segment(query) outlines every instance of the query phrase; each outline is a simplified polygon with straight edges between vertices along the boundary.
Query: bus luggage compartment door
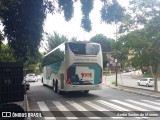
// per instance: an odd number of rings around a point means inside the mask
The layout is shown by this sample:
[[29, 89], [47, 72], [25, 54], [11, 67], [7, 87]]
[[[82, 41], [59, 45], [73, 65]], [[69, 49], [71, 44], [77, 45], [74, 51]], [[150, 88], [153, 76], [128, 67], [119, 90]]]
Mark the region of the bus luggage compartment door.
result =
[[70, 75], [71, 83], [75, 85], [93, 85], [100, 84], [101, 74], [101, 67], [99, 66], [71, 66], [69, 70], [70, 70]]

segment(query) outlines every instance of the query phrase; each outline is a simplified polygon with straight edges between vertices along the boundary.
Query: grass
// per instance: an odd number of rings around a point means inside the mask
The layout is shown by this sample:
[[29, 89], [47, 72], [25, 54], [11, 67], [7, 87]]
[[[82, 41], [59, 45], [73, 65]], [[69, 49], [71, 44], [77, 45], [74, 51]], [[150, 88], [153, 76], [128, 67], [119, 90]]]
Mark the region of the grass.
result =
[[142, 76], [144, 77], [148, 78], [146, 77], [151, 77], [152, 78], [153, 77], [151, 73], [146, 73]]
[[[103, 71], [103, 75], [108, 75], [106, 76], [110, 75], [110, 72], [109, 71]], [[111, 71], [111, 74], [115, 74], [115, 71]]]
[[113, 82], [111, 83], [115, 85], [116, 83], [116, 81], [111, 81]]

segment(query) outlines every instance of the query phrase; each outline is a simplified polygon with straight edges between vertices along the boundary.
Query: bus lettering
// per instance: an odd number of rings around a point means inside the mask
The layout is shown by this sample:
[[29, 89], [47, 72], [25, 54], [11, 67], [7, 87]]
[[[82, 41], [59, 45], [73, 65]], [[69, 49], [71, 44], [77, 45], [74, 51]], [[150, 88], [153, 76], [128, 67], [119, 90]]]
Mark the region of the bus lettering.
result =
[[82, 78], [85, 77], [90, 77], [91, 78], [92, 77], [92, 73], [81, 73]]

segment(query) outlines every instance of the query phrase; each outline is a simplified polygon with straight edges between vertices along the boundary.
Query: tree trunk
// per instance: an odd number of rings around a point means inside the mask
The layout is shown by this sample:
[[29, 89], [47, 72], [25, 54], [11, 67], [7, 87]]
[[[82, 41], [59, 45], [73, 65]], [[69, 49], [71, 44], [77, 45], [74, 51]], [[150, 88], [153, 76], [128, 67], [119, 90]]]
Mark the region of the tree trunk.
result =
[[154, 77], [154, 91], [158, 92], [158, 84], [157, 80], [158, 76], [156, 74]]
[[[154, 69], [154, 72], [151, 65], [150, 68], [152, 75], [154, 78], [154, 91], [157, 91], [158, 93], [158, 84], [157, 80], [158, 76], [158, 67], [157, 69]], [[154, 67], [156, 68], [158, 66]]]

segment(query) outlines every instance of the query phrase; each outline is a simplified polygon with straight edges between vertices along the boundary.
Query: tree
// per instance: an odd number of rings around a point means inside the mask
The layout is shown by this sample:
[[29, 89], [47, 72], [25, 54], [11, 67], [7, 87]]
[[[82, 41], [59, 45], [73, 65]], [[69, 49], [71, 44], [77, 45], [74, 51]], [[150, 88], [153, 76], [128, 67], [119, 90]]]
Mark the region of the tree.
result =
[[38, 54], [38, 48], [42, 35], [41, 35], [43, 31], [43, 20], [44, 22], [45, 14], [44, 9], [42, 9], [44, 6], [43, 0], [34, 0], [36, 1], [28, 0], [7, 0], [9, 1], [5, 1], [6, 9], [0, 9], [0, 15], [2, 18], [2, 22], [4, 26], [4, 34], [6, 38], [7, 36], [9, 46], [13, 49], [16, 56], [20, 58], [18, 59], [23, 62], [27, 61], [27, 57], [28, 55], [37, 56]]
[[[78, 0], [59, 0], [57, 1], [43, 0], [2, 0], [0, 2], [0, 17], [2, 18], [2, 22], [4, 26], [4, 34], [6, 38], [7, 36], [9, 46], [13, 49], [16, 56], [19, 57], [19, 60], [24, 62], [28, 59], [27, 55], [31, 55], [35, 58], [38, 54], [38, 48], [42, 37], [43, 27], [43, 23], [45, 19], [48, 12], [52, 13], [57, 12], [63, 12], [65, 20], [68, 21], [73, 17], [74, 9], [74, 3]], [[101, 17], [104, 22], [110, 23], [121, 20], [123, 16], [124, 9], [114, 0], [111, 3], [110, 0], [102, 0], [103, 4], [101, 14], [103, 14]], [[91, 22], [89, 16], [90, 13], [93, 8], [93, 0], [81, 0], [82, 10], [83, 15], [81, 25], [87, 32], [91, 31]], [[58, 2], [58, 8], [55, 7]]]
[[123, 33], [127, 31], [128, 32], [139, 29], [140, 28], [142, 28], [142, 26], [146, 25], [150, 20], [157, 16], [160, 16], [160, 1], [158, 0], [131, 0], [130, 3], [129, 9], [122, 21], [119, 31], [121, 33]]
[[107, 52], [113, 51], [112, 50], [113, 46], [112, 46], [114, 42], [114, 40], [109, 38], [108, 38], [102, 34], [97, 34], [97, 35], [91, 38], [90, 41], [92, 42], [99, 43], [101, 45], [103, 56], [103, 67], [105, 68], [107, 63], [107, 59], [106, 56]]
[[154, 18], [153, 18], [143, 29], [134, 31], [128, 34], [119, 40], [122, 40], [118, 42], [123, 43], [121, 47], [125, 47], [129, 49], [127, 50], [132, 50], [132, 51], [134, 54], [134, 56], [132, 60], [132, 64], [135, 66], [142, 67], [150, 67], [153, 75], [154, 77], [154, 90], [157, 91], [158, 91], [157, 83], [157, 79], [160, 68], [160, 43], [159, 45], [160, 40], [160, 36], [159, 32], [160, 28], [160, 20], [159, 22], [160, 17], [158, 16]]
[[0, 56], [0, 62], [15, 62], [16, 61], [16, 57], [14, 56], [13, 51], [9, 46], [7, 43], [7, 45], [3, 44], [1, 45]]
[[50, 34], [47, 35], [47, 41], [45, 49], [47, 53], [48, 52], [49, 52], [55, 48], [59, 45], [63, 43], [64, 42], [68, 41], [68, 38], [67, 40], [66, 36], [58, 34], [59, 33], [54, 32], [54, 35]]
[[159, 67], [159, 63], [160, 61], [158, 57], [159, 57], [159, 39], [159, 27], [160, 5], [160, 1], [158, 0], [131, 0], [130, 3], [130, 9], [128, 13], [126, 13], [126, 14], [121, 25], [119, 29], [119, 33], [125, 33], [126, 31], [130, 33], [124, 37], [125, 41], [120, 41], [125, 44], [125, 46], [135, 54], [133, 59], [132, 61], [135, 66], [140, 66], [138, 67], [147, 66], [151, 66], [152, 69], [151, 70], [153, 74], [154, 78], [154, 90], [157, 91], [158, 91], [157, 84], [157, 76]]

